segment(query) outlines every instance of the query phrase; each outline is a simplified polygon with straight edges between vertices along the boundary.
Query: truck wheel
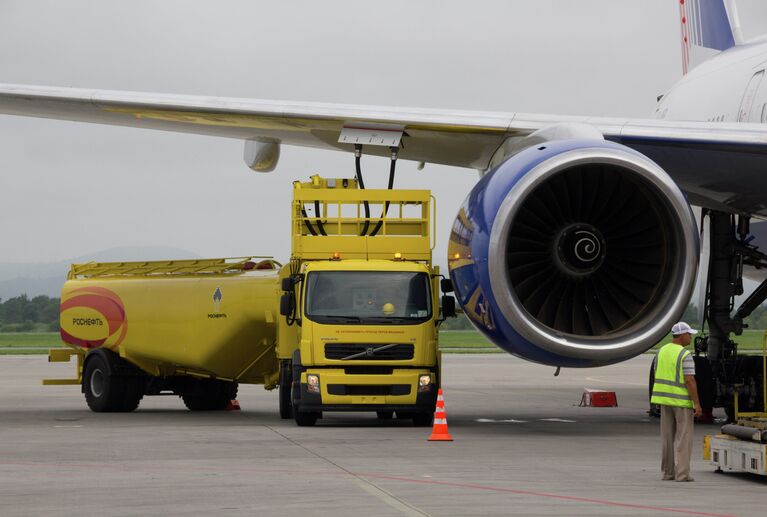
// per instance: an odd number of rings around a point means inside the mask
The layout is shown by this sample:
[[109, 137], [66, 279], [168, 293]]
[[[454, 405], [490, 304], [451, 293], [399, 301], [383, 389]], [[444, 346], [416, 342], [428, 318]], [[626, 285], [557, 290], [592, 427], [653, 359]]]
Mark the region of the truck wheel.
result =
[[182, 398], [187, 408], [192, 411], [207, 411], [224, 410], [232, 399], [236, 398], [238, 390], [238, 386], [236, 382], [225, 381], [210, 379], [191, 381], [189, 388], [182, 393]]
[[132, 412], [138, 407], [144, 395], [144, 391], [145, 383], [143, 379], [135, 377], [129, 377], [122, 379], [124, 387], [124, 395], [121, 409], [118, 411], [127, 412]]
[[392, 419], [394, 415], [394, 411], [377, 411], [376, 414], [377, 414], [377, 418], [383, 420], [390, 420]]
[[86, 401], [90, 409], [95, 412], [130, 412], [137, 408], [143, 395], [143, 384], [141, 378], [127, 377], [120, 377], [111, 375], [107, 362], [101, 355], [95, 355], [88, 360], [83, 375], [82, 386]]
[[[291, 402], [294, 407], [297, 404], [300, 398], [300, 380], [303, 367], [301, 361], [300, 350], [294, 350], [292, 354], [291, 366], [292, 380]], [[295, 409], [293, 406], [293, 412]]]
[[288, 362], [286, 362], [281, 365], [280, 371], [279, 392], [279, 407], [280, 417], [283, 419], [289, 419], [293, 417], [292, 404], [292, 365]]
[[432, 412], [415, 412], [412, 416], [414, 426], [419, 427], [427, 427], [432, 425], [434, 416]]
[[298, 426], [314, 426], [319, 416], [319, 413], [313, 412], [301, 412], [296, 409], [298, 408], [293, 408], [293, 412], [295, 421]]

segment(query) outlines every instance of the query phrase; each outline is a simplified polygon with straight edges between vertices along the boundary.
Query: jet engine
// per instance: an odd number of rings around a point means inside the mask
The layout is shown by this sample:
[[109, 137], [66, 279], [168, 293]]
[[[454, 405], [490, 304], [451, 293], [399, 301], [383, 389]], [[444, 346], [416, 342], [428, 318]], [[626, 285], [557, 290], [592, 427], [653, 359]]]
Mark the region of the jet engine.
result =
[[513, 354], [544, 364], [572, 367], [589, 367], [616, 363], [641, 353], [660, 341], [684, 311], [694, 287], [700, 248], [695, 220], [687, 200], [671, 178], [655, 163], [637, 152], [614, 142], [592, 139], [544, 141], [515, 154], [487, 173], [466, 198], [453, 225], [448, 250], [448, 265], [458, 301], [471, 321], [495, 344]]

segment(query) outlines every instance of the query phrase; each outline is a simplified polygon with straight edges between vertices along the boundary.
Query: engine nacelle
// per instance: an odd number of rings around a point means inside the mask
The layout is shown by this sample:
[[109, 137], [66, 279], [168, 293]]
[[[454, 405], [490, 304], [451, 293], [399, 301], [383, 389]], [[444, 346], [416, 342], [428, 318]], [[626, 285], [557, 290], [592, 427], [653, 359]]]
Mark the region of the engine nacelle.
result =
[[562, 140], [543, 143], [519, 152], [486, 174], [465, 199], [451, 231], [448, 264], [458, 300], [470, 320], [497, 346], [526, 359], [555, 366], [588, 367], [616, 363], [639, 354], [658, 342], [682, 314], [694, 288], [699, 252], [698, 236], [694, 216], [682, 192], [659, 166], [641, 154], [619, 144], [601, 140]]

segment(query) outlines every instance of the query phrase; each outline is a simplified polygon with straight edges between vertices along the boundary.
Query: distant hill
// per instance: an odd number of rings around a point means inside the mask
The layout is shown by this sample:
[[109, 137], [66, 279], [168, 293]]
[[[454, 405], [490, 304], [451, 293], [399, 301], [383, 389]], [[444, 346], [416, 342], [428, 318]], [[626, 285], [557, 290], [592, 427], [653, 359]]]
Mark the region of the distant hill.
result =
[[193, 259], [201, 257], [189, 251], [176, 248], [157, 246], [145, 247], [123, 247], [113, 248], [74, 258], [60, 261], [43, 263], [0, 263], [0, 299], [4, 300], [24, 294], [33, 297], [39, 295], [58, 297], [70, 267], [72, 263], [124, 261], [160, 260], [169, 259]]

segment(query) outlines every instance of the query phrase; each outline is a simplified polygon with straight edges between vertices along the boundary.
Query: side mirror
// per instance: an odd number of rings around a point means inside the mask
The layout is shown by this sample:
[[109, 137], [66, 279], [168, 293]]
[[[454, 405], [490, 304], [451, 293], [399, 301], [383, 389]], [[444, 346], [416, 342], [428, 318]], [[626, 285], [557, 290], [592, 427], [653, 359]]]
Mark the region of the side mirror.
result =
[[281, 287], [283, 291], [292, 291], [295, 284], [294, 279], [291, 277], [286, 277], [288, 278], [283, 278], [281, 282]]
[[442, 317], [445, 318], [452, 317], [456, 317], [455, 297], [447, 295], [443, 295], [441, 299], [442, 303]]
[[444, 293], [450, 293], [454, 291], [452, 280], [448, 278], [443, 278], [440, 282], [441, 291]]
[[285, 293], [280, 298], [280, 315], [284, 316], [288, 316], [292, 314], [291, 302], [291, 298], [292, 298], [291, 294]]

